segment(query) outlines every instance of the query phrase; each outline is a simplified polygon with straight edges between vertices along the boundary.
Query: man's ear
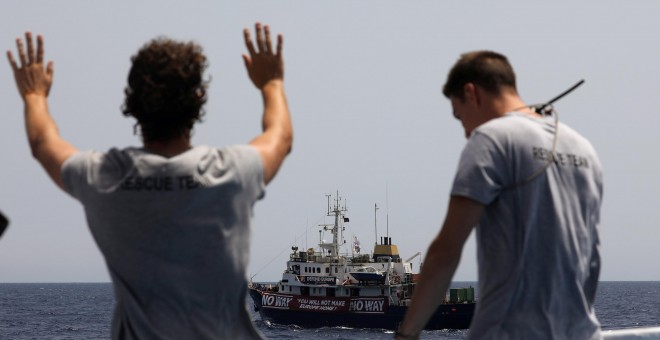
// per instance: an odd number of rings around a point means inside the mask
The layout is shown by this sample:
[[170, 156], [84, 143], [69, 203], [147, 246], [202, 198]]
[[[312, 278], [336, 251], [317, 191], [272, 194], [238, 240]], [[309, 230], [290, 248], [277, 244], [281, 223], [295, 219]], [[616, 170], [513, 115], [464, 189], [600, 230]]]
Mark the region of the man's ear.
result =
[[464, 97], [468, 102], [472, 103], [477, 106], [481, 105], [480, 104], [480, 98], [478, 89], [474, 83], [466, 83], [463, 88], [463, 91]]

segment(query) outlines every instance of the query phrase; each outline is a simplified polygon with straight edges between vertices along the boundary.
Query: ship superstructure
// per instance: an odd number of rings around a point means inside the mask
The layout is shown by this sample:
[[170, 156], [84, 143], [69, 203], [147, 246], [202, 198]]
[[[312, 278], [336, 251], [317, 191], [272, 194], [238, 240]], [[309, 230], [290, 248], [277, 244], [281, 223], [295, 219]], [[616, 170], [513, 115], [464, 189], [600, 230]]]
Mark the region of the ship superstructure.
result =
[[[381, 237], [372, 254], [361, 254], [359, 241], [354, 236], [350, 252], [341, 253], [341, 247], [347, 244], [344, 238], [345, 224], [349, 222], [346, 207], [337, 194], [332, 205], [328, 196], [328, 216], [334, 217], [334, 223], [320, 225], [318, 249], [301, 250], [294, 245], [281, 279], [275, 286], [256, 283], [250, 283], [250, 294], [256, 307], [263, 319], [282, 324], [295, 324], [302, 327], [342, 326], [347, 327], [396, 329], [401, 321], [412, 296], [418, 274], [413, 273], [412, 261], [420, 252], [405, 260], [400, 257], [397, 246], [393, 244], [390, 237]], [[452, 291], [451, 297], [462, 297], [442, 304], [428, 325], [427, 329], [468, 328], [474, 308], [474, 288], [466, 288], [457, 293]], [[323, 232], [330, 232], [333, 241], [327, 242], [322, 239]]]

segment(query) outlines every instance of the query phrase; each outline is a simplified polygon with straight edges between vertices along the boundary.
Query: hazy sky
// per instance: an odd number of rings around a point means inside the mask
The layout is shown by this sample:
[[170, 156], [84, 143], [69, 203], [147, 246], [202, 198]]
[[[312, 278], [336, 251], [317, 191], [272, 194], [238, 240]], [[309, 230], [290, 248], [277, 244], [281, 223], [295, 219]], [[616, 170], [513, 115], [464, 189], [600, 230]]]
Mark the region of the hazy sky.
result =
[[[260, 131], [261, 97], [248, 79], [240, 55], [245, 51], [241, 31], [258, 20], [270, 24], [273, 31], [284, 33], [285, 81], [295, 132], [293, 152], [261, 201], [256, 204], [249, 272], [257, 280], [279, 280], [292, 245], [308, 248], [319, 242], [317, 224], [326, 223], [326, 195], [338, 191], [347, 201], [350, 220], [347, 236], [357, 235], [366, 251], [374, 242], [374, 204], [378, 203], [378, 233], [384, 235], [389, 218], [389, 233], [404, 259], [427, 248], [443, 219], [458, 158], [465, 141], [460, 124], [452, 116], [449, 103], [440, 93], [448, 70], [463, 52], [487, 48], [506, 54], [517, 72], [519, 92], [527, 103], [547, 101], [582, 78], [587, 83], [555, 105], [561, 119], [590, 139], [598, 151], [605, 170], [605, 193], [601, 230], [603, 262], [601, 280], [660, 280], [658, 265], [660, 171], [658, 113], [660, 62], [660, 1], [284, 1], [4, 1], [0, 15], [0, 47], [15, 50], [14, 39], [27, 30], [45, 35], [46, 59], [55, 61], [55, 78], [49, 105], [63, 137], [81, 149], [103, 150], [140, 144], [133, 132], [133, 122], [119, 112], [131, 57], [146, 40], [162, 35], [201, 43], [211, 63], [207, 73], [211, 80], [205, 122], [195, 128], [193, 143], [217, 146], [247, 142]], [[0, 156], [0, 208], [12, 221], [0, 242], [0, 282], [64, 282], [109, 281], [105, 264], [88, 230], [81, 205], [54, 186], [30, 154], [25, 137], [22, 108], [7, 61], [0, 62], [0, 94], [1, 112]], [[476, 280], [476, 248], [471, 235], [455, 280]]]

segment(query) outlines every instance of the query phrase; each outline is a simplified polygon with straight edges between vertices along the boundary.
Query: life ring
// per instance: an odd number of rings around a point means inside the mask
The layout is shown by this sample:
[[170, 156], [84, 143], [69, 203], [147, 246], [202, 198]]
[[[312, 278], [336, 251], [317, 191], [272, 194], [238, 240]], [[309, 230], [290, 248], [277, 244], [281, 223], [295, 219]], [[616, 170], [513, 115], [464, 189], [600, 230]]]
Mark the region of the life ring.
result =
[[392, 283], [395, 284], [399, 284], [401, 280], [401, 279], [399, 275], [394, 275], [391, 280]]

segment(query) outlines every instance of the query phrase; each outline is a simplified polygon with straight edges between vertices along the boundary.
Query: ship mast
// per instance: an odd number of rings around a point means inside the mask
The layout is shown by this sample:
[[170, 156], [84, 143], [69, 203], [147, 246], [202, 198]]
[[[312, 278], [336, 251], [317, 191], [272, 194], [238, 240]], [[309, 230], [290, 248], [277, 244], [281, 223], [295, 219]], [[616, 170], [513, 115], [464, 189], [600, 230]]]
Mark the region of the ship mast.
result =
[[[338, 259], [339, 257], [339, 253], [340, 241], [339, 243], [340, 234], [339, 236], [340, 230], [339, 228], [340, 224], [340, 220], [343, 216], [342, 213], [348, 210], [346, 208], [346, 204], [344, 201], [344, 206], [341, 205], [340, 198], [338, 192], [337, 192], [332, 210], [330, 208], [330, 195], [326, 195], [328, 199], [328, 209], [327, 216], [334, 216], [335, 220], [332, 226], [331, 232], [333, 236], [333, 240], [330, 245], [322, 243], [322, 246], [330, 249], [332, 253], [331, 256]], [[329, 226], [323, 227], [327, 231]]]
[[389, 208], [388, 191], [388, 187], [386, 184], [386, 237], [389, 237]]
[[374, 211], [374, 219], [375, 237], [375, 245], [379, 244], [378, 243], [377, 226], [377, 212], [378, 208], [376, 203], [373, 205], [375, 206]]

